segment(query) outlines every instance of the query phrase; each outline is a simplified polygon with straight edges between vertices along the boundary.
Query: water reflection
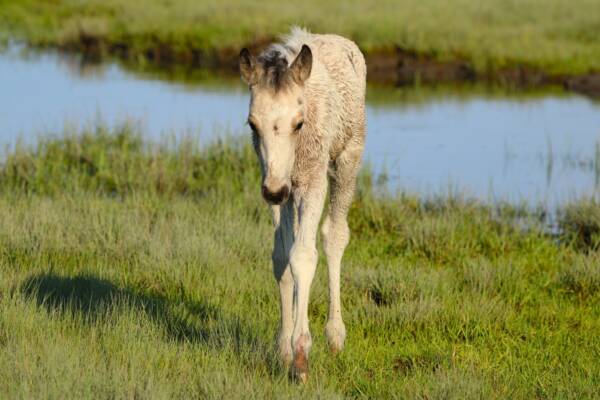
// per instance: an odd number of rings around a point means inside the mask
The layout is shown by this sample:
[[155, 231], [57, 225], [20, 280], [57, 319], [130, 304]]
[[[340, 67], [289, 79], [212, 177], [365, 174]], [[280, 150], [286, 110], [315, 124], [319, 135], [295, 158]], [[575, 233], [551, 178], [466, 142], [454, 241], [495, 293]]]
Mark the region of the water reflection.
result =
[[[589, 99], [555, 90], [546, 92], [512, 93], [481, 87], [401, 89], [369, 87], [368, 100], [368, 140], [364, 157], [376, 172], [386, 172], [391, 188], [429, 194], [453, 189], [488, 200], [526, 201], [531, 204], [543, 203], [554, 206], [573, 197], [594, 193], [599, 184], [600, 106]], [[65, 124], [77, 125], [99, 118], [111, 125], [128, 118], [142, 121], [144, 131], [153, 138], [165, 134], [199, 134], [208, 141], [217, 135], [246, 133], [244, 123], [247, 111], [247, 91], [238, 79], [223, 79], [202, 71], [177, 67], [167, 70], [137, 70], [133, 73], [117, 63], [89, 64], [74, 56], [60, 56], [55, 53], [24, 53], [22, 48], [14, 46], [0, 56], [0, 142], [11, 144], [20, 136], [26, 141], [32, 141], [37, 135], [60, 132]]]

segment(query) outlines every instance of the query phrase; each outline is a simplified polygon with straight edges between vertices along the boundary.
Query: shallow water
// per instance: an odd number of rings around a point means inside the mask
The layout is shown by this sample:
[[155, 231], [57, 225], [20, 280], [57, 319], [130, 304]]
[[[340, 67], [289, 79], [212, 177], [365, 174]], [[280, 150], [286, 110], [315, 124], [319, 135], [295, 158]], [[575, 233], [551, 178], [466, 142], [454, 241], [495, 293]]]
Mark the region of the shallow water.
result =
[[[377, 172], [385, 172], [389, 188], [430, 195], [452, 191], [487, 200], [502, 200], [554, 207], [574, 198], [598, 193], [600, 175], [600, 105], [584, 97], [559, 92], [510, 94], [478, 89], [385, 89], [369, 88], [368, 115], [368, 137], [364, 160]], [[0, 56], [0, 142], [9, 146], [20, 140], [31, 142], [39, 135], [61, 132], [65, 124], [77, 126], [99, 119], [111, 125], [129, 119], [141, 122], [144, 132], [153, 137], [169, 134], [199, 134], [208, 141], [221, 134], [247, 134], [248, 128], [244, 126], [248, 100], [246, 89], [237, 80], [201, 79], [193, 83], [175, 83], [157, 78], [163, 75], [131, 73], [115, 63], [83, 68], [77, 57], [48, 53], [23, 55], [22, 48], [14, 46]]]

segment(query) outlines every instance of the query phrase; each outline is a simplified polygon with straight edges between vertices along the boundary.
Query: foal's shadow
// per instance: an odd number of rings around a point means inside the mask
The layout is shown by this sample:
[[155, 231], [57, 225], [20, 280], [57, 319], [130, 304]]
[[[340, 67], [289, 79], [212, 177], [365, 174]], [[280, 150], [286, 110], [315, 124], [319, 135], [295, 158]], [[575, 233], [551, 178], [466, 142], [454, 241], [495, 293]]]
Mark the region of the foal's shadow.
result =
[[[225, 315], [221, 309], [203, 300], [199, 301], [190, 300], [181, 288], [176, 299], [169, 299], [160, 295], [148, 295], [131, 288], [117, 286], [108, 280], [89, 275], [81, 275], [73, 277], [65, 277], [50, 273], [31, 276], [21, 285], [21, 291], [25, 296], [50, 312], [59, 312], [65, 314], [82, 315], [87, 323], [103, 322], [111, 310], [126, 307], [145, 313], [154, 323], [162, 327], [170, 340], [194, 343], [221, 351], [230, 346], [238, 354], [252, 354], [259, 358], [258, 362], [263, 363], [271, 373], [284, 372], [271, 346], [262, 341], [252, 332], [252, 328], [238, 317]], [[258, 360], [251, 358], [244, 361], [252, 364]]]

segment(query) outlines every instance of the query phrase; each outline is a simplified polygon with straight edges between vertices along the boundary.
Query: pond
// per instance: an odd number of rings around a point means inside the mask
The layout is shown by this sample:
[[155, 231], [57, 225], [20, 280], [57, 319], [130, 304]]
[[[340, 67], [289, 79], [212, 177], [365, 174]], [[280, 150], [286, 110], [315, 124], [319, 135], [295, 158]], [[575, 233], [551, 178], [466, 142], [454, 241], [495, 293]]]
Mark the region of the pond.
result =
[[[600, 103], [581, 96], [555, 90], [543, 92], [509, 92], [477, 87], [441, 88], [368, 88], [368, 136], [364, 160], [377, 173], [384, 173], [389, 188], [428, 196], [456, 192], [487, 201], [507, 201], [554, 207], [574, 198], [597, 194], [600, 181]], [[18, 140], [31, 143], [40, 135], [61, 132], [66, 124], [75, 126], [99, 120], [112, 125], [130, 119], [140, 122], [147, 135], [157, 138], [163, 135], [199, 135], [209, 141], [220, 135], [248, 135], [248, 129], [244, 124], [247, 114], [248, 100], [247, 89], [236, 79], [225, 79], [205, 74], [191, 82], [169, 81], [169, 72], [132, 72], [114, 61], [92, 66], [82, 63], [78, 57], [61, 55], [55, 52], [31, 53], [18, 46], [10, 46], [0, 57], [0, 143], [10, 147]]]

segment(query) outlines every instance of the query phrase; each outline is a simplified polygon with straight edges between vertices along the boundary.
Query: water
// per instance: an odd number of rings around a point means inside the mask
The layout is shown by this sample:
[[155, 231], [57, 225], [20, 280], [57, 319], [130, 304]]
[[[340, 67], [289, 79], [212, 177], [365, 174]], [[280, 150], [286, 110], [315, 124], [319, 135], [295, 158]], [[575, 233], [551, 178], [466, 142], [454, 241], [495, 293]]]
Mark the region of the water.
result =
[[[520, 202], [554, 207], [577, 197], [597, 194], [600, 177], [600, 105], [584, 97], [557, 92], [511, 95], [461, 89], [453, 90], [381, 89], [370, 88], [368, 106], [368, 138], [364, 158], [377, 173], [385, 173], [390, 188], [430, 195], [456, 190], [484, 200]], [[14, 46], [0, 56], [0, 143], [11, 145], [19, 139], [27, 142], [49, 132], [60, 133], [65, 125], [85, 124], [98, 119], [113, 125], [129, 118], [141, 122], [145, 133], [156, 138], [166, 134], [199, 134], [208, 141], [222, 134], [247, 134], [248, 128], [244, 126], [247, 112], [248, 97], [246, 88], [235, 80], [203, 79], [192, 84], [181, 84], [129, 72], [115, 63], [83, 68], [78, 59], [51, 53], [23, 56], [21, 48]]]

